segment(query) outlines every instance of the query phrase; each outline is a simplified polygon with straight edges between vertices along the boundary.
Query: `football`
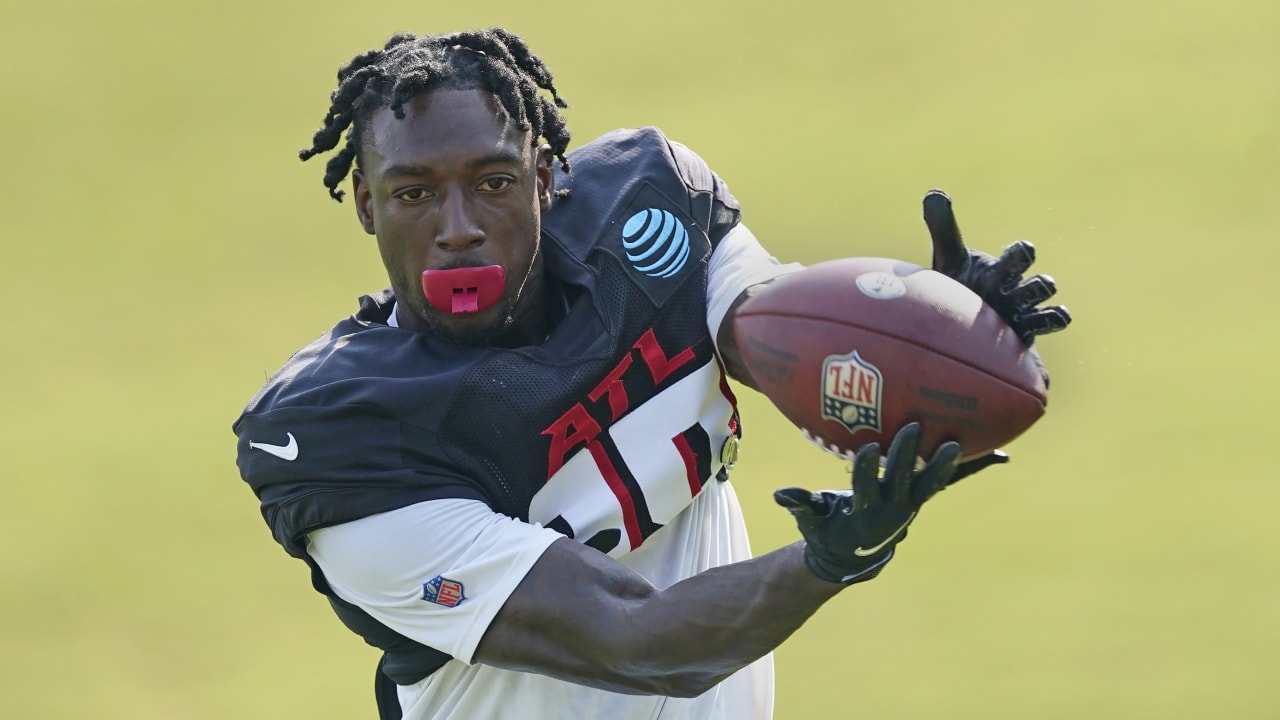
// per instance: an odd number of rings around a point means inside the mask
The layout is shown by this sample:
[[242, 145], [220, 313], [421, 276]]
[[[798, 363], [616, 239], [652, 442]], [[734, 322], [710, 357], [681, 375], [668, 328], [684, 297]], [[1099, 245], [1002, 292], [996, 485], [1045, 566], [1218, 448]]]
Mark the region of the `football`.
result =
[[1008, 443], [1035, 423], [1045, 412], [1047, 389], [1038, 362], [1005, 321], [977, 295], [949, 277], [913, 264], [887, 258], [848, 258], [816, 264], [773, 281], [738, 306], [733, 322], [739, 353], [762, 393], [817, 446], [846, 458], [867, 442], [879, 442], [883, 454], [900, 426], [916, 420], [922, 424], [921, 458], [929, 458], [942, 442], [957, 440], [966, 459], [983, 455]]

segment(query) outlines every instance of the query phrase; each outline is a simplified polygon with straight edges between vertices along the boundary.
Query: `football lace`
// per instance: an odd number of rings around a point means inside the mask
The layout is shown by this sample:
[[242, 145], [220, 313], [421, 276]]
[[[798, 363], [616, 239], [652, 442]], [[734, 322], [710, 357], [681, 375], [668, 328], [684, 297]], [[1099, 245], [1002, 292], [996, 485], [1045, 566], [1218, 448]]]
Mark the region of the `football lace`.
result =
[[808, 429], [801, 428], [802, 435], [811, 443], [828, 453], [845, 460], [853, 460], [855, 456], [854, 450], [842, 450], [833, 443], [829, 443], [823, 438], [812, 433]]

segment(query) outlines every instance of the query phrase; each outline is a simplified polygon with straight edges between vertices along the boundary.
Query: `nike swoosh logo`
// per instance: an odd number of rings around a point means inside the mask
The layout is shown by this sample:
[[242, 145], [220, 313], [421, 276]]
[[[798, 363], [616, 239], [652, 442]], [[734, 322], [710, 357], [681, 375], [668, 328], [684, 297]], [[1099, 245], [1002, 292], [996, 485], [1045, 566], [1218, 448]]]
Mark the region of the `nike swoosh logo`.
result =
[[252, 449], [258, 449], [279, 458], [288, 461], [294, 461], [298, 456], [298, 446], [295, 438], [291, 433], [287, 433], [288, 443], [284, 445], [278, 445], [263, 443], [250, 442], [248, 446]]
[[902, 532], [913, 520], [917, 513], [913, 512], [902, 525], [883, 541], [875, 546], [868, 549], [859, 547], [854, 550], [855, 555], [861, 557], [865, 557], [873, 555], [881, 550]]

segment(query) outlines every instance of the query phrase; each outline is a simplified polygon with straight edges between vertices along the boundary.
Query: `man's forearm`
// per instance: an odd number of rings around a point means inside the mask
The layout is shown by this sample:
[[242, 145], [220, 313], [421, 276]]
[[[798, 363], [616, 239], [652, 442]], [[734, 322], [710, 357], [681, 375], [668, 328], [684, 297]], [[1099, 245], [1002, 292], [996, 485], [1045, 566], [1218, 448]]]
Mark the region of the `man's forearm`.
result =
[[717, 568], [693, 576], [649, 597], [634, 613], [635, 631], [644, 638], [634, 655], [679, 676], [683, 694], [697, 695], [779, 646], [821, 606], [845, 586], [817, 579], [803, 562], [804, 543], [796, 543], [751, 560]]
[[606, 556], [568, 539], [552, 545], [499, 612], [477, 649], [476, 661], [510, 669], [538, 673], [614, 692], [689, 697], [701, 694], [724, 678], [775, 648], [844, 586], [817, 579], [804, 564], [802, 543], [797, 543], [753, 559], [708, 570], [659, 591], [637, 574]]

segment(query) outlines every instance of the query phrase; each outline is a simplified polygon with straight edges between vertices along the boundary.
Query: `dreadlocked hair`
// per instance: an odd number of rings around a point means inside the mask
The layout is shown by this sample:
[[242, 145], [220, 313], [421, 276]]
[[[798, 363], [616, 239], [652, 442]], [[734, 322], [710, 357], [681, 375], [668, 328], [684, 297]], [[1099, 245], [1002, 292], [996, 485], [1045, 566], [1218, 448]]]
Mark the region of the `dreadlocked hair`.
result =
[[435, 35], [394, 34], [381, 50], [375, 48], [357, 56], [337, 72], [338, 86], [330, 96], [331, 104], [320, 129], [314, 133], [311, 147], [298, 152], [302, 161], [337, 147], [346, 131], [345, 145], [327, 162], [324, 183], [333, 199], [341, 202], [345, 192], [337, 189], [360, 157], [367, 121], [374, 111], [388, 106], [399, 120], [405, 117], [403, 105], [416, 96], [440, 88], [481, 89], [494, 95], [520, 130], [530, 132], [534, 143], [544, 137], [566, 173], [570, 170], [565, 154], [571, 137], [560, 110], [569, 107], [554, 87], [549, 69], [519, 36], [500, 28]]

